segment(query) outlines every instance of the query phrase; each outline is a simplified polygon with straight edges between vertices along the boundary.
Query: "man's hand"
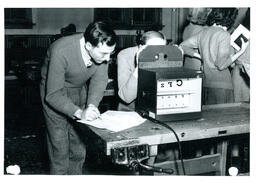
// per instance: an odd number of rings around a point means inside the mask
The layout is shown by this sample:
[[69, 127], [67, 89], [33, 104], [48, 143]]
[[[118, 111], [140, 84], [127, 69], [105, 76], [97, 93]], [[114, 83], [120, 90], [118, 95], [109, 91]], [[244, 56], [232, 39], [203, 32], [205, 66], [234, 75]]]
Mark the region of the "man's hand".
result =
[[136, 61], [138, 67], [139, 54], [149, 45], [140, 45], [138, 50], [136, 54]]
[[133, 76], [136, 78], [138, 78], [138, 69], [139, 55], [143, 49], [144, 50], [147, 46], [148, 45], [140, 45], [138, 50], [135, 56], [136, 62], [136, 67], [133, 73]]
[[93, 104], [89, 104], [87, 108], [83, 110], [83, 112], [81, 114], [81, 119], [88, 121], [91, 121], [97, 119], [100, 115], [100, 113], [97, 107], [96, 108]]

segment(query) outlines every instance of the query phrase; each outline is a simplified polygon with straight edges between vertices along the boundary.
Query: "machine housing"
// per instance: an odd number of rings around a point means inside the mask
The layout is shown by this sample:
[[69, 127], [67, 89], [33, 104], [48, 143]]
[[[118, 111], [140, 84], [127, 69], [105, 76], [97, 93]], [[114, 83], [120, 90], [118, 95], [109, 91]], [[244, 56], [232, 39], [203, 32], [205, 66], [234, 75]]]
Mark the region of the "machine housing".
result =
[[196, 119], [201, 117], [202, 97], [202, 71], [198, 70], [193, 70], [183, 67], [183, 55], [181, 50], [177, 46], [171, 45], [166, 46], [149, 46], [140, 53], [138, 67], [139, 67], [138, 76], [138, 86], [136, 107], [136, 111], [146, 113], [151, 117], [161, 121], [170, 121], [192, 119]]

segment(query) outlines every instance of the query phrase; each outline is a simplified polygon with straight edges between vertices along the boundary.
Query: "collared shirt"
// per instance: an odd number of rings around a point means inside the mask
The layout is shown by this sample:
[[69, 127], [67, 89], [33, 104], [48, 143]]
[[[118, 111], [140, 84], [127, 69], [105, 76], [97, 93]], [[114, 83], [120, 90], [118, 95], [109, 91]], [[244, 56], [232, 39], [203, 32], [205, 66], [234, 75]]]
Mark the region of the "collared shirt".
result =
[[84, 61], [86, 67], [90, 67], [92, 64], [91, 58], [88, 54], [85, 49], [85, 40], [83, 36], [80, 40], [80, 46], [82, 57]]

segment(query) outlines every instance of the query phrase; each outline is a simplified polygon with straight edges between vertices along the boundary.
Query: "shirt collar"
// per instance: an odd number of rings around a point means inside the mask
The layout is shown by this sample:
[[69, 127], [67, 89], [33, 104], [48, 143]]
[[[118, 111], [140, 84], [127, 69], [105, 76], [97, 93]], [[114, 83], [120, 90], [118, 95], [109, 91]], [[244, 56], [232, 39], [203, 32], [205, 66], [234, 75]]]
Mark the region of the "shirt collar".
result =
[[80, 40], [80, 48], [82, 57], [84, 61], [86, 67], [90, 67], [92, 65], [91, 58], [87, 52], [85, 48], [85, 40], [83, 36]]

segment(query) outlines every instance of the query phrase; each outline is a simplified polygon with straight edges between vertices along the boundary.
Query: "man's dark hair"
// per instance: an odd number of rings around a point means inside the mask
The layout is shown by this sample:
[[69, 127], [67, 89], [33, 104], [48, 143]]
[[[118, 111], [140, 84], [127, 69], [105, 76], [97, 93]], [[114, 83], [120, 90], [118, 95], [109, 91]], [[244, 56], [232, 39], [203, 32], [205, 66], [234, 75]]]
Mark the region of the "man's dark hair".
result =
[[238, 9], [236, 8], [212, 8], [212, 10], [210, 14], [208, 15], [206, 23], [208, 26], [212, 26], [215, 22], [216, 24], [217, 25], [226, 26], [229, 30], [233, 25], [238, 14]]
[[116, 35], [112, 28], [107, 24], [103, 22], [99, 21], [98, 22], [94, 22], [89, 24], [86, 29], [84, 33], [85, 42], [90, 42], [94, 47], [98, 46], [99, 43], [104, 43], [104, 42], [109, 46], [114, 46], [112, 45], [116, 44], [116, 39], [117, 41]]

